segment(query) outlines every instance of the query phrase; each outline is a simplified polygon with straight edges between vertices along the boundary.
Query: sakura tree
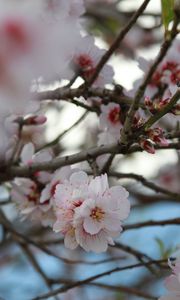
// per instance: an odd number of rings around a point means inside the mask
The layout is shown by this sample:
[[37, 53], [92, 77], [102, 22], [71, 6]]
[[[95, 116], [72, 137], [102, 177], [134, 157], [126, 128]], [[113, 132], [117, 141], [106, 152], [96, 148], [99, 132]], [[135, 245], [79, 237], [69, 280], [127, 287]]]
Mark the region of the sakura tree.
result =
[[[10, 267], [13, 279], [8, 281], [11, 291], [6, 289], [0, 283], [0, 300], [7, 296], [12, 300], [69, 299], [141, 299], [180, 300], [180, 255], [178, 249], [180, 241], [178, 230], [180, 223], [180, 166], [180, 131], [179, 127], [180, 99], [180, 0], [142, 1], [122, 0], [25, 0], [0, 0], [0, 7], [0, 149], [0, 189], [1, 253], [0, 262], [3, 274]], [[22, 263], [24, 267], [23, 279], [15, 286]], [[21, 286], [26, 278], [28, 290], [24, 292]], [[126, 61], [130, 63], [126, 71], [121, 71]], [[139, 77], [131, 68], [131, 64], [135, 64]], [[133, 78], [129, 87], [125, 82], [129, 77]], [[35, 278], [30, 275], [29, 266], [34, 270]], [[139, 161], [138, 172], [135, 167], [135, 161]], [[163, 290], [163, 276], [167, 277]], [[172, 204], [174, 208], [173, 217], [171, 211]], [[17, 265], [13, 272], [15, 261]]]

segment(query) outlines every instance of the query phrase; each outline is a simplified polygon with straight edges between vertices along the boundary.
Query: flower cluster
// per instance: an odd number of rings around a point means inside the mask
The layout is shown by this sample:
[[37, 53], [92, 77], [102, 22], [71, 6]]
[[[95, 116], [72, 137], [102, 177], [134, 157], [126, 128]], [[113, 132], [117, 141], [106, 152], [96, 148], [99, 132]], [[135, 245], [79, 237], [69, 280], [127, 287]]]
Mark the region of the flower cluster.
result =
[[[170, 101], [172, 94], [170, 94], [168, 98], [162, 99], [156, 99], [153, 101], [149, 98], [151, 97], [145, 97], [145, 104], [147, 108], [151, 113], [152, 114], [154, 114], [162, 110]], [[168, 112], [171, 113], [175, 115], [179, 115], [180, 113], [180, 104], [178, 103], [176, 104], [175, 104], [173, 108]]]
[[[1, 135], [0, 150], [0, 160], [4, 162], [12, 158], [13, 149], [15, 148], [19, 133], [18, 128], [18, 118], [24, 119], [23, 125], [38, 125], [45, 122], [45, 117], [39, 115], [40, 104], [33, 96], [32, 91], [37, 90], [42, 83], [45, 84], [65, 79], [70, 80], [75, 75], [80, 76], [87, 82], [94, 73], [95, 68], [105, 51], [96, 46], [94, 38], [82, 35], [80, 20], [80, 16], [84, 13], [85, 9], [83, 0], [70, 1], [62, 0], [27, 1], [23, 4], [16, 1], [5, 1], [1, 1], [0, 28], [0, 37], [2, 42], [0, 48], [0, 131]], [[113, 76], [113, 70], [111, 66], [105, 65], [101, 72], [95, 81], [93, 85], [103, 86], [107, 83], [111, 83]]]
[[12, 183], [13, 187], [11, 193], [12, 200], [16, 203], [17, 208], [22, 216], [35, 221], [40, 221], [45, 226], [53, 226], [53, 231], [61, 233], [64, 237], [65, 246], [71, 249], [75, 248], [79, 245], [87, 251], [99, 252], [106, 251], [108, 244], [113, 244], [113, 238], [118, 237], [122, 229], [122, 221], [127, 218], [130, 210], [130, 205], [128, 199], [128, 193], [123, 187], [119, 186], [109, 187], [106, 175], [99, 176], [93, 179], [89, 178], [85, 172], [68, 167], [64, 167], [52, 174], [49, 174], [50, 179], [43, 188], [42, 180], [36, 176], [34, 181], [26, 178], [17, 179]]
[[[169, 92], [174, 93], [178, 86], [180, 81], [180, 67], [179, 63], [180, 59], [180, 39], [176, 39], [173, 44], [173, 45], [169, 51], [164, 59], [157, 68], [146, 90], [146, 96], [148, 96], [151, 98], [159, 94], [161, 95], [165, 90], [165, 98], [167, 98], [166, 95], [169, 95]], [[143, 57], [139, 58], [139, 68], [144, 72], [148, 71], [148, 70], [152, 63], [152, 61], [146, 61]], [[139, 79], [135, 84], [135, 86], [139, 85]]]
[[86, 173], [82, 171], [78, 171], [73, 173], [68, 180], [61, 184], [61, 183], [56, 186], [56, 190], [54, 195], [56, 220], [53, 228], [56, 232], [60, 232], [64, 235], [64, 239], [66, 247], [73, 249], [79, 245], [87, 251], [101, 252], [107, 250], [108, 244], [113, 244], [113, 238], [118, 236], [122, 230], [121, 223], [129, 215], [130, 205], [128, 199], [128, 192], [120, 186], [109, 187], [106, 174], [90, 180]]
[[164, 136], [164, 133], [162, 129], [163, 128], [158, 127], [147, 129], [144, 136], [140, 137], [140, 141], [139, 143], [142, 148], [143, 149], [149, 153], [154, 154], [155, 152], [154, 144], [155, 145], [164, 146], [168, 146], [169, 142], [168, 141]]

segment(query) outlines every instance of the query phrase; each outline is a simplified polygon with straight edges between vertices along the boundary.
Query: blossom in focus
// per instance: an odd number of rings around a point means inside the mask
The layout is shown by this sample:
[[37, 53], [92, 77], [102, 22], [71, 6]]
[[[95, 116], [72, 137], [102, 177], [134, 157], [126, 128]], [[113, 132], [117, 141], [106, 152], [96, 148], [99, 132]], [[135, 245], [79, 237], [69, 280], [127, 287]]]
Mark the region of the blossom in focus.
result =
[[101, 252], [107, 250], [108, 244], [113, 244], [113, 238], [118, 236], [122, 230], [121, 223], [123, 220], [127, 218], [130, 210], [130, 205], [128, 199], [128, 193], [122, 186], [109, 187], [107, 179], [107, 175], [98, 176], [91, 180], [84, 171], [80, 171], [72, 174], [69, 180], [64, 183], [57, 186], [54, 198], [55, 200], [55, 211], [57, 220], [53, 228], [56, 232], [61, 232], [65, 237], [65, 246], [69, 248], [73, 249], [79, 245], [87, 251]]

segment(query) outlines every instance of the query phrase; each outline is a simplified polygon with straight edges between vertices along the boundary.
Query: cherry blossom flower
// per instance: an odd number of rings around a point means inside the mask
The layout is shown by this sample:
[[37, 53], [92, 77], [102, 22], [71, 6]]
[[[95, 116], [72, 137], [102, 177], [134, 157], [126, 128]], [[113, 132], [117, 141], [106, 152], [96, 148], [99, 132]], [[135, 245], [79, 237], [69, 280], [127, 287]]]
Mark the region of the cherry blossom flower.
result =
[[54, 198], [55, 202], [55, 211], [57, 220], [53, 228], [56, 232], [61, 232], [65, 237], [65, 246], [69, 248], [73, 249], [79, 245], [87, 251], [101, 252], [107, 250], [108, 244], [113, 244], [113, 238], [118, 236], [122, 229], [121, 222], [128, 217], [130, 206], [128, 199], [128, 192], [123, 188], [121, 186], [109, 187], [106, 175], [99, 176], [94, 179], [90, 179], [84, 171], [79, 171], [72, 174], [69, 180], [62, 184], [57, 185]]
[[71, 169], [71, 167], [67, 166], [65, 166], [55, 171], [54, 174], [51, 174], [50, 182], [47, 184], [46, 185], [44, 189], [42, 190], [40, 198], [40, 203], [44, 203], [44, 202], [48, 201], [54, 197], [56, 190], [56, 189], [59, 184], [63, 184], [65, 181], [65, 180], [69, 179], [70, 175], [77, 169]]
[[18, 211], [22, 217], [22, 221], [23, 220], [27, 218], [33, 221], [40, 222], [41, 222], [43, 226], [50, 226], [54, 223], [55, 217], [54, 215], [52, 203], [49, 201], [42, 203], [39, 202], [41, 189], [38, 185], [38, 183], [36, 183], [30, 179], [22, 178], [16, 178], [14, 182], [12, 183], [11, 198], [13, 202], [14, 202], [16, 206]]
[[77, 248], [77, 243], [75, 237], [75, 232], [73, 224], [73, 220], [74, 212], [75, 208], [82, 204], [86, 196], [88, 185], [89, 179], [86, 173], [81, 171], [74, 173], [70, 176], [69, 180], [67, 180], [62, 184], [58, 184], [56, 187], [56, 191], [54, 196], [55, 208], [55, 212], [57, 219], [53, 227], [54, 231], [62, 233], [65, 237], [65, 246], [71, 249]]
[[[171, 48], [164, 59], [158, 67], [153, 76], [151, 81], [146, 90], [146, 96], [153, 97], [160, 89], [164, 88], [165, 90], [170, 89], [175, 91], [180, 80], [180, 63], [179, 65], [180, 57], [180, 49], [179, 45], [180, 43], [180, 39], [176, 39], [173, 44]], [[148, 71], [148, 70], [153, 62], [154, 61], [146, 61], [143, 57], [139, 58], [139, 68], [144, 72]], [[140, 84], [141, 79], [135, 83], [135, 87], [136, 87]]]
[[[85, 81], [88, 81], [94, 73], [96, 66], [105, 52], [105, 50], [103, 49], [98, 48], [95, 44], [94, 38], [90, 36], [87, 36], [83, 37], [79, 37], [79, 46], [76, 47], [75, 52], [73, 59], [73, 65], [75, 72], [79, 73]], [[114, 75], [112, 67], [108, 65], [105, 65], [101, 71], [93, 85], [103, 86], [108, 83], [111, 83]]]
[[[35, 152], [35, 148], [33, 143], [29, 143], [25, 145], [24, 146], [20, 155], [21, 160], [24, 165], [30, 165], [33, 163], [39, 163], [51, 161], [52, 157], [52, 153], [48, 150], [43, 150], [36, 153]], [[46, 171], [45, 171], [34, 172], [36, 173], [34, 175], [38, 181], [42, 183], [48, 183], [51, 178], [51, 173]]]
[[101, 113], [99, 118], [100, 124], [99, 126], [101, 131], [98, 136], [98, 145], [107, 144], [108, 144], [119, 141], [117, 140], [120, 140], [120, 131], [122, 127], [121, 118], [121, 110], [120, 105], [119, 105], [115, 103], [110, 103], [107, 105], [101, 105]]
[[88, 197], [75, 211], [75, 222], [74, 220], [76, 238], [79, 244], [87, 251], [92, 251], [99, 252], [106, 251], [109, 244], [113, 244], [112, 237], [117, 237], [122, 230], [121, 222], [128, 217], [130, 207], [129, 203], [127, 199], [128, 193], [123, 187], [117, 186], [109, 188], [106, 174], [101, 176], [102, 177], [97, 177], [90, 182], [88, 189]]
[[121, 109], [119, 104], [114, 103], [110, 103], [107, 105], [101, 105], [100, 125], [100, 127], [101, 130], [107, 129], [109, 131], [114, 133], [114, 132], [119, 134], [121, 127], [122, 129], [121, 113]]

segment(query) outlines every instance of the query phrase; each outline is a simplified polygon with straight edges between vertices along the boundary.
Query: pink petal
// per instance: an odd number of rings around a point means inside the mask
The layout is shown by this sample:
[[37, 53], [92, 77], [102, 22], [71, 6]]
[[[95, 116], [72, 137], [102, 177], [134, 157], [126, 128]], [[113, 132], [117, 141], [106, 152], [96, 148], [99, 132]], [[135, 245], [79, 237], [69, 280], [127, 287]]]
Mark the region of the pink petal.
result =
[[97, 221], [90, 217], [86, 217], [83, 224], [84, 230], [88, 233], [93, 234], [97, 234], [102, 228], [102, 223]]
[[86, 173], [82, 171], [78, 171], [80, 172], [73, 173], [70, 178], [70, 183], [76, 186], [83, 185], [81, 184], [86, 184], [88, 181], [88, 177]]
[[74, 234], [72, 230], [69, 230], [66, 234], [64, 240], [65, 247], [70, 249], [73, 250], [76, 248], [77, 248], [78, 244], [75, 237], [75, 232]]
[[106, 213], [105, 217], [103, 222], [104, 228], [110, 231], [119, 231], [121, 230], [121, 226], [119, 214], [118, 213], [110, 212], [108, 213]]
[[31, 143], [29, 143], [25, 145], [22, 150], [21, 155], [21, 159], [24, 164], [26, 164], [33, 159], [32, 158], [32, 157], [34, 153], [35, 149], [33, 144]]
[[106, 174], [99, 176], [92, 180], [89, 185], [89, 189], [95, 194], [98, 195], [102, 195], [109, 187], [107, 176]]
[[165, 282], [166, 284], [166, 288], [167, 286], [168, 290], [173, 291], [180, 292], [180, 281], [179, 283], [178, 279], [176, 275], [172, 275], [168, 277]]

